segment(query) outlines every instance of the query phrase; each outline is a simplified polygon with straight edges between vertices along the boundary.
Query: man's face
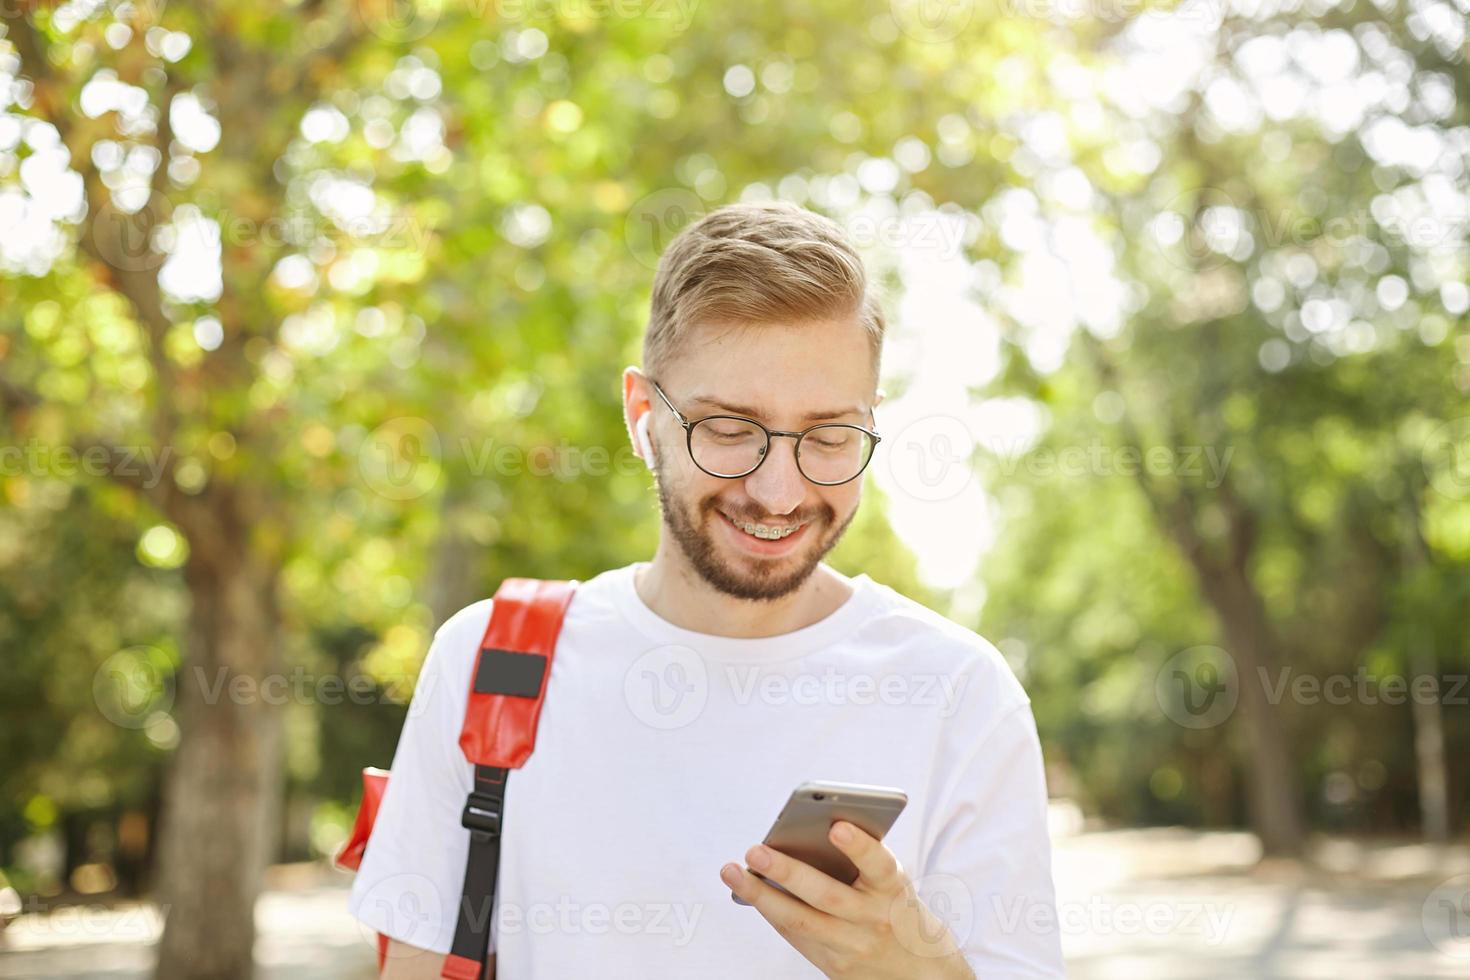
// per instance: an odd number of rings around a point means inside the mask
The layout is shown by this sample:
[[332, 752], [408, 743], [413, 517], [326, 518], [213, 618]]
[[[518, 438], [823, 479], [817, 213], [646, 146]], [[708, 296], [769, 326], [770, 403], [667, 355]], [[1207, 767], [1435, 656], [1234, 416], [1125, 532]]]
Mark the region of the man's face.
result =
[[[798, 589], [841, 537], [860, 503], [862, 476], [836, 487], [813, 484], [797, 470], [794, 439], [773, 437], [766, 458], [754, 472], [736, 480], [710, 476], [695, 466], [687, 450], [684, 430], [650, 386], [651, 434], [655, 447], [657, 485], [666, 528], [699, 575], [719, 592], [742, 599], [770, 601]], [[872, 427], [876, 385], [867, 339], [859, 323], [850, 320], [750, 327], [703, 327], [694, 331], [657, 380], [673, 405], [692, 421], [714, 414], [736, 414], [756, 419], [772, 429], [799, 431], [824, 420]], [[740, 526], [757, 524], [765, 534], [795, 526], [800, 529], [777, 540], [757, 536]]]

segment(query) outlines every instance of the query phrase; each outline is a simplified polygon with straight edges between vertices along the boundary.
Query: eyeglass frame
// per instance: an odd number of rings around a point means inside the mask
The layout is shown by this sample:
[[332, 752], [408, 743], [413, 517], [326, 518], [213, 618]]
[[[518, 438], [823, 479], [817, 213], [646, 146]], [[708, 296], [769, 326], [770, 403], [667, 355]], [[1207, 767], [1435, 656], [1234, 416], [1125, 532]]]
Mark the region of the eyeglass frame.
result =
[[[776, 437], [789, 437], [795, 439], [794, 456], [799, 474], [811, 484], [825, 487], [845, 485], [860, 477], [865, 471], [876, 453], [876, 448], [882, 437], [876, 431], [853, 423], [833, 422], [820, 422], [799, 431], [788, 431], [769, 428], [758, 420], [744, 416], [720, 413], [690, 420], [674, 406], [656, 381], [649, 377], [649, 383], [686, 432], [686, 448], [694, 465], [707, 475], [723, 479], [740, 479], [750, 476], [769, 458], [772, 439]], [[697, 425], [709, 420], [722, 418], [751, 423], [766, 434], [766, 441], [757, 463], [747, 471], [732, 475], [713, 473], [698, 462], [692, 446], [692, 433]], [[871, 439], [872, 445], [862, 465], [854, 475], [838, 482], [825, 482], [814, 480], [802, 470], [798, 449], [802, 438], [814, 429], [841, 426], [858, 429]], [[868, 413], [876, 419], [871, 406]]]

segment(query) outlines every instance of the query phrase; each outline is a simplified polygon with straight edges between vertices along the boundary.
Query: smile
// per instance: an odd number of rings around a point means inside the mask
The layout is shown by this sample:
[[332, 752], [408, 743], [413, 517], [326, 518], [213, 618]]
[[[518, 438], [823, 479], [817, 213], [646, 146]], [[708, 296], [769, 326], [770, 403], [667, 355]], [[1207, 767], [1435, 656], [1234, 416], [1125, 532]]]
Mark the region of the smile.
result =
[[800, 523], [793, 525], [768, 525], [734, 519], [721, 512], [725, 519], [746, 533], [764, 540], [780, 540], [800, 530], [807, 522]]

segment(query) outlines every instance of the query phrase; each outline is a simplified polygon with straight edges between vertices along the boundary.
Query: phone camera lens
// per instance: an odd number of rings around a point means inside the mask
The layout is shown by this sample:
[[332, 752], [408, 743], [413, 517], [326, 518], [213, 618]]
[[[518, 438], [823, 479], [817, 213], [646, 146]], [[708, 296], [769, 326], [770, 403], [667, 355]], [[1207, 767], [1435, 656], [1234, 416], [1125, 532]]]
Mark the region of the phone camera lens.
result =
[[812, 797], [813, 800], [818, 801], [825, 799], [825, 793], [814, 793]]

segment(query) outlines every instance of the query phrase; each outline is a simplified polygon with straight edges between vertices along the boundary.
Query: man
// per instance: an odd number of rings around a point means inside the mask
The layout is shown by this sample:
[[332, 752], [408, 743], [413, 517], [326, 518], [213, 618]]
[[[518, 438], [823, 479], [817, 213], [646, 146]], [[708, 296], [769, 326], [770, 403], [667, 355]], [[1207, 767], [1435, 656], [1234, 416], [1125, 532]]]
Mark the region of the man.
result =
[[[625, 419], [637, 450], [653, 471], [664, 524], [653, 560], [602, 573], [579, 587], [560, 634], [533, 756], [509, 781], [491, 946], [500, 980], [585, 978], [1062, 977], [1051, 879], [1042, 762], [1029, 701], [994, 646], [866, 576], [845, 577], [822, 562], [852, 520], [877, 437], [878, 374], [884, 321], [860, 260], [835, 223], [789, 204], [721, 207], [679, 235], [659, 262], [641, 370], [629, 367], [622, 376]], [[473, 660], [492, 602], [485, 599], [455, 614], [435, 635], [393, 763], [393, 775], [351, 897], [353, 913], [391, 939], [385, 978], [436, 978], [452, 937], [468, 844], [459, 817], [473, 774], [457, 745]], [[861, 871], [851, 886], [757, 844], [794, 787], [810, 779], [901, 787], [910, 802], [882, 842], [841, 821], [830, 838]]]

